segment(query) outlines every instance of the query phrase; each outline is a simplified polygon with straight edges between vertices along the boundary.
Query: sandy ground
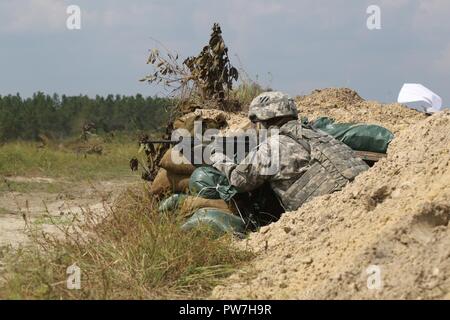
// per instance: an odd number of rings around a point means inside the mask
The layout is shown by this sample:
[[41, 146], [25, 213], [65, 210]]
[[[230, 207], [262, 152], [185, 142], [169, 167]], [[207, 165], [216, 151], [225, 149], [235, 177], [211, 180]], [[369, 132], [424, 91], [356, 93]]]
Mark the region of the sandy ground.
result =
[[10, 177], [6, 179], [13, 182], [28, 183], [40, 183], [45, 184], [44, 190], [48, 189], [48, 184], [57, 184], [62, 186], [61, 192], [50, 192], [40, 191], [23, 193], [19, 192], [0, 192], [0, 246], [12, 245], [14, 247], [27, 242], [25, 218], [29, 224], [40, 225], [45, 231], [51, 231], [55, 229], [54, 223], [49, 217], [54, 217], [56, 221], [68, 221], [75, 215], [80, 214], [87, 209], [100, 211], [104, 210], [105, 205], [110, 205], [119, 192], [127, 186], [132, 184], [134, 180], [98, 181], [91, 183], [72, 183], [62, 180], [58, 180], [42, 177], [29, 178], [25, 177]]
[[393, 130], [396, 135], [388, 150], [388, 156], [339, 192], [314, 199], [296, 211], [284, 214], [279, 221], [262, 229], [237, 245], [254, 251], [258, 255], [251, 264], [230, 277], [225, 285], [215, 288], [212, 298], [227, 299], [450, 299], [450, 110], [429, 117], [399, 105], [384, 105], [374, 102], [365, 102], [355, 92], [348, 89], [325, 89], [297, 99], [300, 112], [312, 119], [318, 116], [330, 116], [341, 122], [355, 122], [378, 123]]

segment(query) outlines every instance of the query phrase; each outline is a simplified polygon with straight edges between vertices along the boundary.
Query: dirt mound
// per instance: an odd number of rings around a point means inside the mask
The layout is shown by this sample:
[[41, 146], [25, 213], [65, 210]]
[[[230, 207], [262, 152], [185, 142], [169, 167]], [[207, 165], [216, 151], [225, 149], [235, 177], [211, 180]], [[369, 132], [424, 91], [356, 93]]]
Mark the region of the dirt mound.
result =
[[377, 124], [390, 129], [394, 134], [409, 127], [410, 125], [426, 118], [424, 114], [406, 107], [400, 104], [383, 104], [373, 101], [366, 101], [359, 96], [355, 91], [345, 88], [326, 88], [328, 89], [315, 90], [309, 95], [296, 97], [296, 102], [301, 116], [306, 116], [310, 121], [322, 116], [327, 116], [333, 118], [338, 122], [347, 122]]
[[[340, 192], [318, 198], [306, 204], [296, 212], [287, 213], [276, 223], [263, 228], [260, 232], [252, 234], [248, 240], [241, 242], [240, 246], [253, 248], [259, 254], [252, 264], [230, 278], [226, 286], [216, 287], [213, 298], [304, 299], [360, 299], [373, 298], [414, 299], [441, 298], [450, 299], [450, 134], [450, 111], [446, 110], [418, 122], [397, 134], [388, 151], [388, 156]], [[367, 110], [376, 109], [385, 110], [387, 106], [359, 102], [354, 106], [367, 106]], [[393, 107], [392, 114], [411, 114], [413, 120], [421, 116]], [[308, 110], [324, 110], [325, 106], [311, 105]], [[395, 119], [383, 119], [383, 124], [390, 122], [395, 127]], [[373, 286], [373, 277], [378, 275], [376, 283], [381, 286]], [[337, 115], [339, 109], [331, 108], [330, 112]]]
[[[304, 116], [311, 120], [324, 116], [330, 117], [341, 123], [358, 123], [377, 124], [387, 128], [395, 134], [409, 127], [413, 124], [426, 118], [426, 115], [415, 110], [410, 109], [400, 104], [384, 104], [374, 101], [366, 101], [362, 98], [353, 90], [346, 88], [327, 88], [315, 90], [310, 94], [305, 96], [298, 96], [295, 100], [299, 110], [300, 116]], [[227, 120], [228, 126], [224, 133], [231, 133], [238, 129], [245, 129], [252, 126], [245, 113], [227, 113], [215, 110], [200, 110], [205, 117], [212, 117], [224, 113]]]
[[354, 105], [364, 101], [357, 92], [348, 88], [326, 88], [322, 89], [317, 89], [313, 91], [308, 95], [302, 96], [297, 96], [296, 101], [299, 106], [301, 110], [305, 107], [325, 107], [332, 108], [345, 107], [349, 105]]
[[200, 119], [208, 120], [212, 120], [219, 123], [225, 122], [226, 126], [221, 129], [221, 134], [231, 134], [240, 130], [245, 130], [251, 127], [251, 123], [246, 114], [241, 112], [227, 112], [219, 110], [211, 109], [198, 109], [193, 112], [187, 114], [181, 118], [185, 123], [185, 119], [192, 117], [197, 117]]

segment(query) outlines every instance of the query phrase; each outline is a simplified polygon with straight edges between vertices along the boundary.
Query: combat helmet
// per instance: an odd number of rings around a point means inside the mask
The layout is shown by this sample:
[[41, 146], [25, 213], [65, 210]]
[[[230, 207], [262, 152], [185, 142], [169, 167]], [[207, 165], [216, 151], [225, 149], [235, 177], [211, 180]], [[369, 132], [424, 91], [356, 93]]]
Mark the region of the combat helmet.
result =
[[248, 117], [253, 122], [265, 121], [271, 119], [284, 117], [291, 116], [298, 120], [298, 113], [297, 108], [293, 99], [289, 96], [281, 92], [265, 92], [254, 98], [250, 105]]

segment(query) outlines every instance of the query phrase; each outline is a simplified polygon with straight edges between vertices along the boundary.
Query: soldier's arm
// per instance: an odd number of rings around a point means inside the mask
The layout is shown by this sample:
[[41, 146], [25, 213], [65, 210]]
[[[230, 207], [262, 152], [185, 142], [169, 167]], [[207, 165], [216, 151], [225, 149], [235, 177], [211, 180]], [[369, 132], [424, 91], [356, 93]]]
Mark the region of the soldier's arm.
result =
[[248, 192], [256, 189], [262, 185], [266, 181], [270, 179], [273, 175], [267, 167], [267, 164], [270, 163], [271, 157], [271, 150], [269, 142], [262, 143], [257, 149], [251, 151], [247, 156], [240, 164], [236, 164], [230, 161], [220, 161], [213, 164], [214, 167], [226, 175], [231, 185], [235, 186], [239, 192]]

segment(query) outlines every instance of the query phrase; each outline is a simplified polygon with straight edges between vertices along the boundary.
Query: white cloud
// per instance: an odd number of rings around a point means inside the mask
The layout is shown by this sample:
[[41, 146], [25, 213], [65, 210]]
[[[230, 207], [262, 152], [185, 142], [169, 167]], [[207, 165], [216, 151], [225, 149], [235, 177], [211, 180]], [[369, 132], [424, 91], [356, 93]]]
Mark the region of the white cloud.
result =
[[[59, 37], [57, 42], [47, 37], [38, 51], [46, 58], [39, 60], [39, 64], [48, 66], [44, 75], [37, 78], [30, 87], [34, 88], [36, 83], [51, 83], [52, 73], [57, 73], [58, 69], [53, 67], [54, 60], [61, 59], [61, 48], [68, 54], [74, 51], [71, 47], [75, 38], [79, 54], [71, 56], [78, 61], [78, 56], [89, 57], [80, 59], [80, 79], [91, 79], [102, 66], [114, 65], [114, 74], [121, 72], [126, 79], [132, 72], [145, 74], [144, 64], [148, 49], [156, 44], [149, 39], [155, 37], [169, 48], [179, 52], [181, 57], [197, 54], [207, 40], [213, 22], [220, 22], [232, 59], [237, 52], [244, 67], [252, 77], [256, 74], [264, 75], [270, 70], [274, 77], [272, 86], [290, 90], [292, 94], [322, 86], [358, 83], [368, 96], [381, 95], [387, 86], [392, 87], [395, 78], [434, 79], [445, 84], [449, 83], [450, 57], [450, 46], [447, 39], [450, 28], [450, 0], [241, 0], [170, 0], [0, 0], [0, 37], [8, 32], [5, 48], [0, 53], [13, 59], [3, 59], [2, 72], [17, 74], [17, 82], [2, 84], [13, 90], [26, 88], [23, 79], [36, 62], [36, 57], [30, 57], [28, 66], [18, 59], [28, 39], [36, 41], [43, 35], [66, 32], [66, 5], [78, 4], [82, 11], [82, 32], [72, 34], [77, 37]], [[382, 30], [378, 32], [369, 32], [366, 27], [366, 9], [369, 4], [379, 4], [382, 10]], [[109, 76], [104, 86], [115, 86], [118, 81]], [[80, 90], [89, 82], [77, 84], [72, 90]], [[133, 88], [141, 88], [123, 81], [121, 85]], [[369, 73], [370, 77], [361, 75], [362, 71]], [[100, 84], [92, 83], [92, 91]], [[239, 65], [236, 59], [233, 64]]]
[[66, 9], [67, 7], [62, 0], [26, 0], [20, 1], [4, 0], [0, 5], [0, 32], [7, 33], [24, 33], [29, 32], [31, 33], [43, 31], [49, 32], [64, 31], [66, 27], [65, 22], [67, 18]]

